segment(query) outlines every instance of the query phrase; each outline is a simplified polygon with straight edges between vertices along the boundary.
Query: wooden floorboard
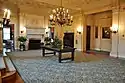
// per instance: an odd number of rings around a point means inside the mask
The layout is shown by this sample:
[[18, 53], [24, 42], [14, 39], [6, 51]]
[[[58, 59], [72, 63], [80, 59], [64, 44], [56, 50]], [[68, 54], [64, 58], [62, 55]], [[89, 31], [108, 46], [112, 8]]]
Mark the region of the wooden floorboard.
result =
[[24, 83], [24, 82], [21, 77], [20, 77], [18, 73], [16, 75], [16, 79], [15, 83]]

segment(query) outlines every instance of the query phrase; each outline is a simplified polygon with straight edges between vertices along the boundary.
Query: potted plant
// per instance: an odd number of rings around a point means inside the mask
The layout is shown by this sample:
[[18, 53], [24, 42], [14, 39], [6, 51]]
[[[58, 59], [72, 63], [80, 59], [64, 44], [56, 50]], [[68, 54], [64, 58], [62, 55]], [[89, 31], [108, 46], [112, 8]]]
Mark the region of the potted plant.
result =
[[44, 42], [45, 40], [45, 45], [50, 45], [51, 41], [51, 38], [49, 37], [45, 37]]
[[56, 36], [53, 40], [53, 42], [51, 42], [51, 46], [54, 48], [60, 48], [61, 50], [62, 45], [62, 41]]
[[22, 43], [24, 45], [27, 39], [25, 36], [19, 36], [18, 38], [18, 42], [19, 40], [21, 45]]

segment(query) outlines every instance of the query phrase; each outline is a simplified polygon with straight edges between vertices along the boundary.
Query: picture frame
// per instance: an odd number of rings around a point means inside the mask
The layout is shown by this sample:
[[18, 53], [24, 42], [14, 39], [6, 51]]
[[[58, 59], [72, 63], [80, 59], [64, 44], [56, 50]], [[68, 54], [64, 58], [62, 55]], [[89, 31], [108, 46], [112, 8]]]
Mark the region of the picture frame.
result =
[[110, 39], [111, 35], [110, 27], [102, 27], [102, 38]]

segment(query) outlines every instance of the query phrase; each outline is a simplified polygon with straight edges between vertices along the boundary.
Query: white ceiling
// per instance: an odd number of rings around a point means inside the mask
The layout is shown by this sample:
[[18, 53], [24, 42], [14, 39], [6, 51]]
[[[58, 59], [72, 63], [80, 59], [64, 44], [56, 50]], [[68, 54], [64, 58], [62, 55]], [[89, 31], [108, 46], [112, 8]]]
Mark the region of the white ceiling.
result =
[[[19, 7], [22, 12], [41, 14], [44, 14], [45, 15], [49, 13], [52, 9], [57, 7], [60, 6], [61, 6], [61, 0], [0, 0], [0, 4], [5, 5], [5, 7], [8, 7], [13, 6], [13, 8], [15, 8]], [[69, 8], [72, 12], [76, 12], [82, 9], [84, 12], [89, 11], [91, 11], [97, 9], [102, 8], [106, 6], [112, 7], [113, 6], [117, 5], [117, 1], [119, 0], [62, 0], [62, 5], [67, 8]], [[125, 0], [121, 0], [123, 1]]]

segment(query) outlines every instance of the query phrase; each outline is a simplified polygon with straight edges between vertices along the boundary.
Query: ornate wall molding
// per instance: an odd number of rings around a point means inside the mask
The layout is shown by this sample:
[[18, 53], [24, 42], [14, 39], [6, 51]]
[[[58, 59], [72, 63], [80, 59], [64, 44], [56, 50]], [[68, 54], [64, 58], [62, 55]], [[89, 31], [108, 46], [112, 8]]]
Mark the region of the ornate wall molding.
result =
[[21, 13], [20, 16], [20, 22], [23, 26], [27, 27], [31, 27], [32, 29], [32, 27], [37, 28], [43, 28], [44, 26], [44, 16], [30, 15], [32, 14], [28, 15], [30, 14]]

